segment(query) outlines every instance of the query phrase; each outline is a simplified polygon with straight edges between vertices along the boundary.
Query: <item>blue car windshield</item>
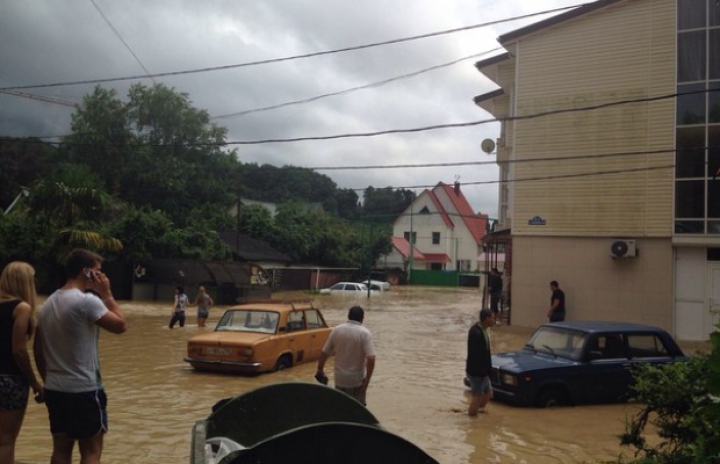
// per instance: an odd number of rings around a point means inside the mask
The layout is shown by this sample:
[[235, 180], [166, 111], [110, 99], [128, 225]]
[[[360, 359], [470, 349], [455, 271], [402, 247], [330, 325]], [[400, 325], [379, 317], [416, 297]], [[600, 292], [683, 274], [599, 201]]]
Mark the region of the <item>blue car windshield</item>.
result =
[[573, 360], [580, 360], [582, 356], [587, 334], [565, 328], [553, 327], [541, 327], [535, 333], [528, 342], [525, 347], [534, 351], [548, 354]]

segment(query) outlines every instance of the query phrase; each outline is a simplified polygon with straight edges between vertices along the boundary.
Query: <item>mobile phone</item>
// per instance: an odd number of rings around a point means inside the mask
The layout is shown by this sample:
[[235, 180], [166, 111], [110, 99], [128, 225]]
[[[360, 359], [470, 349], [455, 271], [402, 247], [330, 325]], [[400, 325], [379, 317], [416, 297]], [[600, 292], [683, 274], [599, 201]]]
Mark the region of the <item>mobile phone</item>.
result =
[[84, 271], [85, 277], [92, 281], [96, 281], [97, 279], [96, 275], [95, 274], [90, 268], [85, 268]]

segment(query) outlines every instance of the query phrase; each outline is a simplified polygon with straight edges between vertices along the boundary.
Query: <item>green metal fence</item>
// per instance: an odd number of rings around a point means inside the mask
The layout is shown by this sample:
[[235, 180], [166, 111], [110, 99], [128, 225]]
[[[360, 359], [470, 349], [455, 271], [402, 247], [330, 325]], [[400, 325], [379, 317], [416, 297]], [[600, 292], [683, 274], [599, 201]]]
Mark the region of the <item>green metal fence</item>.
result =
[[409, 284], [416, 285], [457, 287], [461, 286], [466, 287], [479, 287], [482, 277], [479, 273], [472, 273], [453, 271], [429, 270], [411, 270]]

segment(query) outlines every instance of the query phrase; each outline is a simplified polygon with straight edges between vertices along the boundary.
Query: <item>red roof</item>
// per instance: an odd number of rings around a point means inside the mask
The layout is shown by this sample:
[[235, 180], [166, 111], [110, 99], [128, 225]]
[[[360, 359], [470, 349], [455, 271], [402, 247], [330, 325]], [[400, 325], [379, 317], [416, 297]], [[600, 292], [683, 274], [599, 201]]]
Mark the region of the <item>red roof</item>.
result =
[[[440, 182], [434, 189], [443, 188], [478, 245], [481, 244], [482, 238], [487, 231], [488, 219], [487, 215], [476, 214], [461, 191], [459, 185], [453, 186]], [[445, 210], [441, 208], [442, 212]]]
[[427, 192], [444, 221], [447, 227], [454, 230], [454, 224], [452, 220], [448, 215], [445, 209], [442, 205], [436, 194], [430, 190], [424, 190]]
[[[391, 238], [393, 247], [404, 257], [409, 257], [411, 247], [409, 242], [403, 237], [396, 237], [394, 236]], [[413, 247], [413, 259], [418, 260], [424, 260], [425, 256], [416, 248], [418, 247]]]
[[420, 260], [424, 261], [435, 262], [442, 262], [446, 263], [451, 261], [450, 257], [446, 254], [442, 253], [424, 253], [423, 255], [424, 257]]

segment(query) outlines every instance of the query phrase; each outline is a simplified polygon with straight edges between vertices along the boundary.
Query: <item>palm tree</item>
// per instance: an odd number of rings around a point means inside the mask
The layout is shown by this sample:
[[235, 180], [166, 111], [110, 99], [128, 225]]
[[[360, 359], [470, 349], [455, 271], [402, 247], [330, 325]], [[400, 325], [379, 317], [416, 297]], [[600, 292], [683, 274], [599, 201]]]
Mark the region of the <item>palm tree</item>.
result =
[[72, 187], [60, 181], [41, 180], [30, 189], [30, 194], [26, 203], [27, 213], [41, 220], [51, 228], [57, 231], [57, 255], [61, 260], [71, 248], [84, 247], [101, 252], [106, 251], [117, 252], [121, 250], [123, 246], [119, 240], [102, 232], [102, 223], [108, 220], [112, 220], [115, 215], [123, 209], [124, 205], [102, 190], [94, 187]]

